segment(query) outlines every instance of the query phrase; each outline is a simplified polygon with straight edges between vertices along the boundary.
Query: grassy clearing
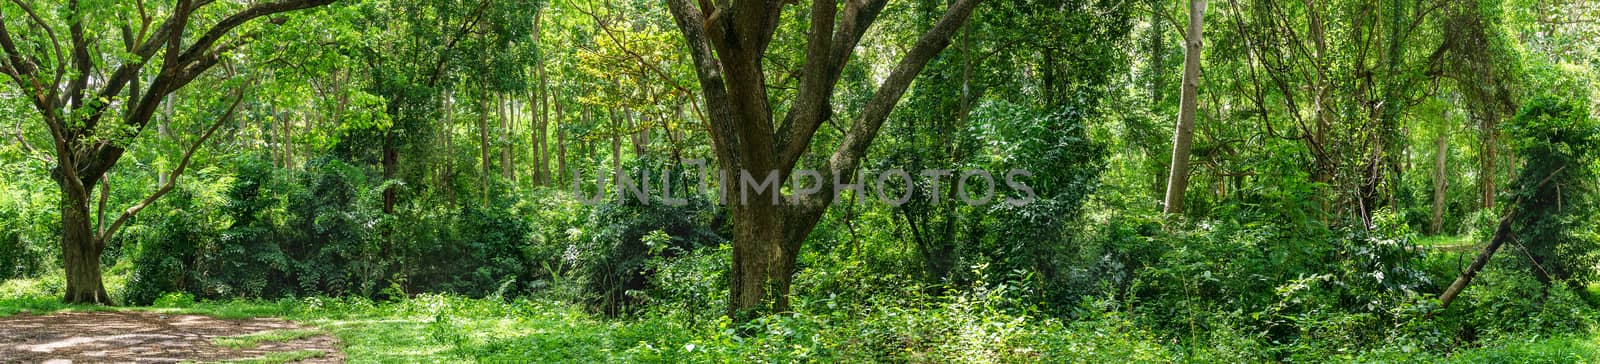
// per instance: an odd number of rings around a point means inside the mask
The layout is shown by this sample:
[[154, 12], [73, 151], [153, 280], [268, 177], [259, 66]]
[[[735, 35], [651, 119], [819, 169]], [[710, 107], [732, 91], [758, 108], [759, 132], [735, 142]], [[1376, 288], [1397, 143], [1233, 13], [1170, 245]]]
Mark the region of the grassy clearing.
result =
[[292, 341], [312, 337], [323, 333], [318, 330], [271, 330], [251, 334], [216, 338], [212, 340], [215, 345], [232, 349], [247, 349], [254, 348], [263, 343]]

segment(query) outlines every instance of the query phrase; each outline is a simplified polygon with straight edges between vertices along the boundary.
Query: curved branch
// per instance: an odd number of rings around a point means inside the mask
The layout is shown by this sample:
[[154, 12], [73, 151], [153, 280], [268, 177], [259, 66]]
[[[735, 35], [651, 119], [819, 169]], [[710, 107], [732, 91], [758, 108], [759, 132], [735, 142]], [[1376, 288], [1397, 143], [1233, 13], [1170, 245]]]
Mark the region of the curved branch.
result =
[[198, 139], [185, 151], [178, 165], [169, 175], [166, 182], [153, 193], [137, 204], [127, 209], [110, 225], [101, 232], [98, 241], [102, 245], [119, 230], [126, 221], [136, 214], [173, 189], [187, 167], [196, 151], [206, 144], [207, 140], [224, 124], [233, 117], [244, 97], [245, 92], [241, 90], [237, 94], [225, 113], [202, 133]]

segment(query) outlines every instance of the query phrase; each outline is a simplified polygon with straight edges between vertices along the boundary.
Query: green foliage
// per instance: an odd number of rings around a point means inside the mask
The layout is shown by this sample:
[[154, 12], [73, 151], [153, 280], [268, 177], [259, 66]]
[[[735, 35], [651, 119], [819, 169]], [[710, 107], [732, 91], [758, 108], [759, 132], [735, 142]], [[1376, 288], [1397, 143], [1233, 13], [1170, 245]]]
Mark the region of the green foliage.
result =
[[1589, 168], [1600, 148], [1600, 131], [1592, 120], [1583, 100], [1565, 100], [1541, 96], [1530, 101], [1505, 127], [1512, 147], [1523, 160], [1511, 198], [1518, 203], [1516, 247], [1525, 251], [1532, 264], [1531, 271], [1545, 283], [1571, 278], [1574, 272], [1592, 271], [1596, 261], [1585, 261], [1595, 250], [1597, 242], [1579, 235], [1592, 230], [1596, 209], [1592, 202], [1595, 189], [1593, 168]]
[[[0, 282], [14, 278], [32, 277], [43, 273], [57, 266], [51, 262], [59, 261], [59, 212], [50, 207], [58, 205], [59, 195], [50, 193], [45, 189], [50, 182], [37, 178], [19, 177], [0, 180]], [[14, 170], [11, 166], [0, 166], [0, 173], [15, 175], [28, 167], [19, 164]]]
[[149, 305], [168, 292], [184, 292], [203, 289], [198, 278], [203, 276], [205, 270], [195, 263], [203, 246], [213, 245], [218, 238], [217, 232], [205, 225], [192, 223], [213, 212], [196, 207], [193, 192], [180, 191], [164, 200], [174, 208], [166, 214], [156, 217], [157, 221], [146, 229], [146, 234], [142, 234], [133, 264], [135, 268], [126, 290], [125, 303], [136, 305]]
[[[128, 298], [131, 304], [148, 304], [166, 292], [187, 292], [202, 298], [269, 298], [322, 295], [403, 296], [419, 291], [453, 292], [474, 297], [521, 292], [535, 278], [537, 259], [528, 249], [532, 228], [512, 210], [516, 200], [503, 200], [496, 206], [463, 205], [455, 209], [413, 208], [391, 217], [376, 208], [385, 184], [374, 184], [371, 171], [332, 158], [315, 161], [303, 172], [276, 170], [266, 159], [246, 157], [233, 161], [237, 177], [225, 179], [213, 199], [199, 204], [183, 190], [169, 202], [173, 209], [158, 222], [136, 230], [143, 232]], [[196, 224], [207, 216], [225, 217], [213, 224]]]

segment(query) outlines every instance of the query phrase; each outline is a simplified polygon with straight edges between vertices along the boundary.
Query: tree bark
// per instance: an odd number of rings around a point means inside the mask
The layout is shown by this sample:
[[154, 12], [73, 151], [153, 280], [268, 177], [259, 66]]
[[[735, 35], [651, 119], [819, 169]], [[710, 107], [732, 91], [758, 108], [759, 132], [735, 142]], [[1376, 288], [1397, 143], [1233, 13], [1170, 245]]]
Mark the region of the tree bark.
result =
[[102, 282], [101, 264], [100, 260], [106, 243], [98, 237], [91, 224], [89, 202], [92, 185], [79, 189], [82, 192], [75, 192], [73, 188], [62, 184], [61, 244], [67, 283], [64, 303], [113, 304]]
[[1203, 16], [1206, 6], [1205, 0], [1190, 0], [1188, 32], [1186, 34], [1186, 48], [1184, 76], [1180, 104], [1180, 112], [1173, 143], [1173, 149], [1163, 212], [1169, 214], [1180, 214], [1183, 210], [1183, 201], [1188, 185], [1190, 151], [1191, 153], [1198, 94], [1198, 81], [1201, 63], [1202, 35]]

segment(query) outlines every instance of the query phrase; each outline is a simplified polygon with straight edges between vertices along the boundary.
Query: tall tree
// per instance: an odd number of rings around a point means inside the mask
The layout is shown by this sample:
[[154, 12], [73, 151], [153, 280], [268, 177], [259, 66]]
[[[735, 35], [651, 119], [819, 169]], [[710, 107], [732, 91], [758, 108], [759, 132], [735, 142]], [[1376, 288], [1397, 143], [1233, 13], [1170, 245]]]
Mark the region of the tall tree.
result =
[[697, 5], [687, 0], [666, 0], [688, 46], [709, 112], [708, 128], [720, 167], [734, 177], [722, 187], [729, 193], [734, 235], [728, 315], [741, 320], [764, 309], [787, 310], [789, 287], [800, 247], [832, 201], [837, 185], [822, 181], [851, 181], [863, 155], [896, 104], [923, 67], [944, 49], [981, 0], [954, 0], [930, 30], [922, 34], [876, 90], [820, 170], [822, 193], [788, 202], [777, 188], [759, 189], [748, 195], [738, 180], [740, 174], [785, 181], [808, 150], [819, 126], [833, 116], [832, 95], [859, 41], [887, 4], [887, 0], [846, 1], [842, 13], [834, 0], [813, 0], [808, 11], [809, 29], [794, 99], [776, 127], [765, 70], [765, 58], [778, 27], [785, 2], [772, 0], [701, 1]]
[[1190, 0], [1188, 30], [1185, 35], [1186, 49], [1179, 117], [1173, 141], [1173, 148], [1163, 212], [1170, 214], [1182, 213], [1183, 207], [1183, 199], [1188, 186], [1190, 153], [1192, 147], [1198, 92], [1198, 86], [1202, 45], [1202, 32], [1203, 18], [1206, 5], [1206, 0]]
[[[55, 159], [52, 176], [61, 190], [61, 246], [65, 262], [67, 284], [64, 302], [112, 304], [101, 281], [100, 260], [108, 239], [115, 235], [121, 223], [161, 196], [184, 170], [181, 164], [166, 181], [167, 185], [119, 216], [116, 222], [98, 231], [90, 221], [90, 200], [95, 188], [125, 152], [128, 142], [110, 129], [128, 130], [135, 136], [142, 132], [165, 97], [184, 87], [228, 57], [229, 53], [254, 39], [259, 33], [229, 36], [236, 29], [258, 18], [329, 4], [335, 0], [286, 0], [254, 4], [231, 14], [210, 14], [202, 12], [212, 1], [178, 0], [171, 9], [148, 8], [139, 0], [136, 14], [118, 14], [105, 3], [70, 1], [47, 3], [49, 7], [38, 12], [28, 1], [13, 1], [14, 6], [0, 7], [0, 48], [5, 52], [0, 70], [14, 81], [33, 104], [52, 137]], [[122, 44], [111, 43], [110, 37], [91, 37], [85, 29], [105, 29], [122, 28]], [[26, 19], [27, 32], [14, 34], [9, 30], [13, 19]], [[185, 38], [186, 33], [213, 18], [219, 19], [190, 40]], [[196, 146], [208, 136], [213, 128], [198, 134]], [[154, 22], [156, 14], [170, 13], [164, 21]], [[65, 43], [58, 34], [65, 27]], [[117, 105], [126, 106], [126, 111], [115, 111]], [[102, 124], [103, 119], [115, 120], [109, 124]]]

